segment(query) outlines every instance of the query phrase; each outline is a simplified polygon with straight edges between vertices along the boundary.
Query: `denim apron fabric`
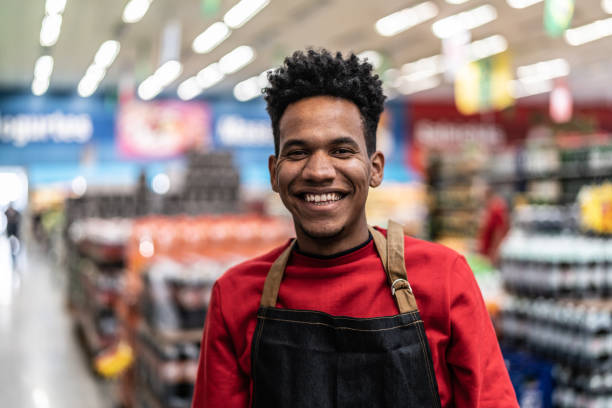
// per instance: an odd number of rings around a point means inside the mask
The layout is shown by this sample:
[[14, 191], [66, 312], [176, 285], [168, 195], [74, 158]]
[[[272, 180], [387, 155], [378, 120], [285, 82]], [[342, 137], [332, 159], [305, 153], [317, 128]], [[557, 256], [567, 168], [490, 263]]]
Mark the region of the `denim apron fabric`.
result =
[[412, 290], [406, 278], [403, 231], [400, 225], [390, 221], [387, 239], [377, 230], [369, 228], [388, 277], [391, 291], [401, 312], [397, 316], [369, 318], [356, 318], [333, 316], [319, 311], [282, 309], [275, 307], [283, 274], [292, 250], [293, 244], [284, 251], [271, 267], [265, 282], [252, 345], [253, 408], [302, 408], [411, 407], [418, 408], [441, 407], [431, 355], [424, 328]]

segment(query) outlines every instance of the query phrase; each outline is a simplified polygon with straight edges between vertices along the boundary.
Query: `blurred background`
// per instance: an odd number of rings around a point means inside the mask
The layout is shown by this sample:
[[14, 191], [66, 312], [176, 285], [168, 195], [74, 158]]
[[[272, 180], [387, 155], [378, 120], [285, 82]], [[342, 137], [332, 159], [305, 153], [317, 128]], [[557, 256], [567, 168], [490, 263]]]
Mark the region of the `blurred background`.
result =
[[310, 47], [356, 53], [373, 65], [383, 81], [388, 100], [378, 131], [378, 148], [387, 155], [384, 184], [370, 193], [367, 209], [369, 222], [385, 227], [388, 217], [401, 222], [409, 235], [446, 244], [466, 255], [480, 285], [500, 339], [506, 363], [522, 407], [612, 407], [612, 163], [612, 0], [385, 0], [173, 0], [0, 0], [0, 281], [0, 405], [4, 407], [190, 407], [203, 323], [213, 281], [229, 266], [281, 244], [293, 234], [291, 218], [268, 185], [267, 156], [273, 153], [272, 133], [260, 89], [266, 85], [266, 73], [295, 50]]

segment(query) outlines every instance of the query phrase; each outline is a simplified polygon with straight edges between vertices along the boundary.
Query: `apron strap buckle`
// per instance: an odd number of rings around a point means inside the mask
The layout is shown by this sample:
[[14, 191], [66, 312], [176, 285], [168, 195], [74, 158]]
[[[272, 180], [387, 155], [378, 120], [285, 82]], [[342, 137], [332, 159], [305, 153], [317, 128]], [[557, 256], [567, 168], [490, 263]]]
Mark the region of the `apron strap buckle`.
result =
[[[409, 283], [406, 279], [396, 279], [391, 285], [391, 292], [394, 297], [395, 295], [396, 290], [401, 289], [407, 289], [412, 295], [412, 289]], [[397, 288], [396, 289], [396, 284], [399, 284]]]

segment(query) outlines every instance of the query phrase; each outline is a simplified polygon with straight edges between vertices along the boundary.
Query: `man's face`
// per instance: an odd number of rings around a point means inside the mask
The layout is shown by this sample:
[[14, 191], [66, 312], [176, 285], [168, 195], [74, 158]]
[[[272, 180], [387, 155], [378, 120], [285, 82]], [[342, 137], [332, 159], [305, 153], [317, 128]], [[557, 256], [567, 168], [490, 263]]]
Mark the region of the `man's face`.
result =
[[298, 236], [315, 240], [335, 238], [348, 240], [366, 227], [365, 206], [369, 186], [376, 187], [382, 182], [384, 158], [379, 151], [368, 157], [361, 115], [356, 105], [345, 99], [327, 96], [316, 96], [303, 99], [288, 105], [279, 123], [280, 136], [278, 157], [271, 156], [269, 162], [272, 187], [280, 196], [284, 204], [292, 214]]

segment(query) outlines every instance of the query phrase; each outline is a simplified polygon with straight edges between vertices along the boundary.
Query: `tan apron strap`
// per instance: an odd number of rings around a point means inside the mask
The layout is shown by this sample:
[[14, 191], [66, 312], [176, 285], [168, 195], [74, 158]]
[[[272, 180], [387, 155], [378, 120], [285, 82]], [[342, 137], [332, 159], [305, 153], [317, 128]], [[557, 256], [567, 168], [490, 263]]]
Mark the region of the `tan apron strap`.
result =
[[272, 308], [276, 306], [280, 285], [283, 278], [284, 272], [290, 256], [296, 242], [295, 238], [290, 244], [276, 260], [272, 265], [269, 271], [265, 281], [260, 303], [261, 307], [268, 307]]
[[377, 251], [384, 267], [385, 271], [388, 269], [387, 260], [387, 241], [383, 234], [374, 228], [370, 226], [368, 228], [373, 238], [374, 243]]
[[404, 236], [403, 227], [399, 224], [393, 221], [389, 220], [387, 236], [387, 272], [389, 279], [392, 293], [395, 297], [400, 313], [406, 313], [419, 310], [411, 287], [407, 279], [407, 275], [404, 256]]

